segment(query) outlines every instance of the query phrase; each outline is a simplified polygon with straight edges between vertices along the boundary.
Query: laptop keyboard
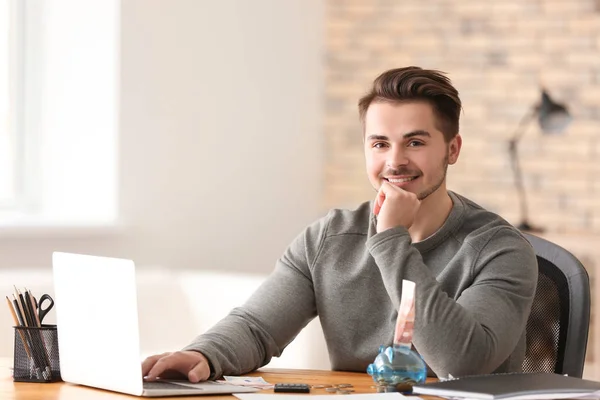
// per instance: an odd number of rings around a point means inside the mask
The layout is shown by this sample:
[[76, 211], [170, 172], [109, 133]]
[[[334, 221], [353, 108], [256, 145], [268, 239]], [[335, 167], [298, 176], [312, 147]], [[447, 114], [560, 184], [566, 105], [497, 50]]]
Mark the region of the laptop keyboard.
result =
[[201, 388], [193, 388], [181, 385], [179, 385], [167, 382], [153, 382], [143, 381], [143, 388], [149, 390], [154, 390], [158, 389], [165, 390], [163, 389], [174, 390], [204, 390]]

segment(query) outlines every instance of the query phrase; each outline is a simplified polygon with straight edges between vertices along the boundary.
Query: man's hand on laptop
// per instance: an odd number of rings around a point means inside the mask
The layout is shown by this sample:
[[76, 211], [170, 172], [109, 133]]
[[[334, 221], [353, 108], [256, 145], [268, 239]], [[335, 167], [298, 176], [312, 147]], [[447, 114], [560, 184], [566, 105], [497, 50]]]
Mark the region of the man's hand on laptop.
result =
[[207, 380], [210, 375], [210, 369], [208, 361], [204, 355], [195, 351], [178, 351], [176, 352], [159, 354], [151, 356], [145, 359], [142, 364], [142, 373], [145, 380], [152, 381], [161, 378], [179, 378], [186, 377], [190, 382], [195, 383]]

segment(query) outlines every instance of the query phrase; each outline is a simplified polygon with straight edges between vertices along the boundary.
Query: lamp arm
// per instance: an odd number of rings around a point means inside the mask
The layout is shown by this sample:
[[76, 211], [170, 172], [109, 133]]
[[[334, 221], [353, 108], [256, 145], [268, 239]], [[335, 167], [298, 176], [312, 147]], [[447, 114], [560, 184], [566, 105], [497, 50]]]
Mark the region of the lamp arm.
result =
[[518, 145], [531, 121], [537, 113], [537, 107], [533, 107], [523, 116], [509, 142], [509, 151], [511, 167], [513, 172], [514, 182], [519, 199], [519, 204], [521, 219], [520, 226], [528, 226], [528, 208], [525, 188], [523, 181], [522, 172], [518, 155]]
[[534, 106], [522, 117], [517, 127], [510, 140], [510, 143], [518, 143], [522, 138], [526, 131], [526, 129], [533, 118], [537, 115], [538, 111], [538, 107]]

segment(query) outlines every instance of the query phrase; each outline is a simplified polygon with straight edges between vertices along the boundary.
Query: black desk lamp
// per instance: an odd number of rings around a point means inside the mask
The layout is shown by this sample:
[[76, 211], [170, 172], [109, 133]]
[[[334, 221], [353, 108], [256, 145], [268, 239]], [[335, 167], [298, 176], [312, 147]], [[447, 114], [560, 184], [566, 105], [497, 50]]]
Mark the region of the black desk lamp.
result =
[[515, 132], [509, 142], [509, 150], [511, 165], [513, 172], [515, 185], [519, 198], [520, 216], [521, 220], [517, 227], [520, 230], [532, 232], [540, 232], [544, 229], [533, 227], [528, 220], [528, 208], [526, 196], [518, 154], [518, 145], [531, 121], [537, 116], [539, 124], [544, 134], [559, 134], [565, 129], [572, 119], [566, 107], [565, 106], [554, 102], [546, 91], [542, 88], [541, 98], [541, 102], [533, 106], [525, 115], [521, 120]]

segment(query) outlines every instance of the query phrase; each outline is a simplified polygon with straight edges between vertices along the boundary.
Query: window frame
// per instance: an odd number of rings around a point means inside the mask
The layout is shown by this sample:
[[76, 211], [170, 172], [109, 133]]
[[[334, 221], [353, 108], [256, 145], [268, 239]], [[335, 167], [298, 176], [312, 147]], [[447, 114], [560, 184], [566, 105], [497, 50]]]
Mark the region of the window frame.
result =
[[7, 94], [6, 92], [8, 102], [7, 115], [8, 131], [6, 132], [9, 145], [9, 160], [5, 160], [6, 164], [3, 164], [0, 168], [8, 167], [12, 172], [12, 176], [9, 177], [9, 186], [12, 186], [11, 191], [0, 197], [0, 209], [6, 210], [14, 208], [17, 202], [20, 163], [19, 156], [19, 132], [22, 115], [21, 108], [22, 102], [21, 98], [23, 83], [21, 72], [23, 60], [20, 43], [23, 37], [20, 31], [23, 27], [21, 23], [22, 19], [22, 4], [15, 0], [9, 0], [6, 4], [7, 9], [6, 20], [7, 26], [6, 33], [7, 49], [6, 68], [7, 66]]
[[37, 139], [36, 132], [40, 117], [40, 107], [39, 96], [41, 87], [40, 74], [36, 72], [36, 66], [42, 61], [41, 48], [41, 16], [43, 11], [39, 2], [33, 2], [25, 0], [9, 0], [9, 101], [12, 105], [9, 117], [12, 121], [8, 132], [13, 158], [13, 172], [12, 176], [13, 196], [4, 200], [0, 199], [0, 212], [7, 213], [32, 213], [41, 202], [41, 198], [35, 195], [40, 193], [39, 148], [40, 144]]

